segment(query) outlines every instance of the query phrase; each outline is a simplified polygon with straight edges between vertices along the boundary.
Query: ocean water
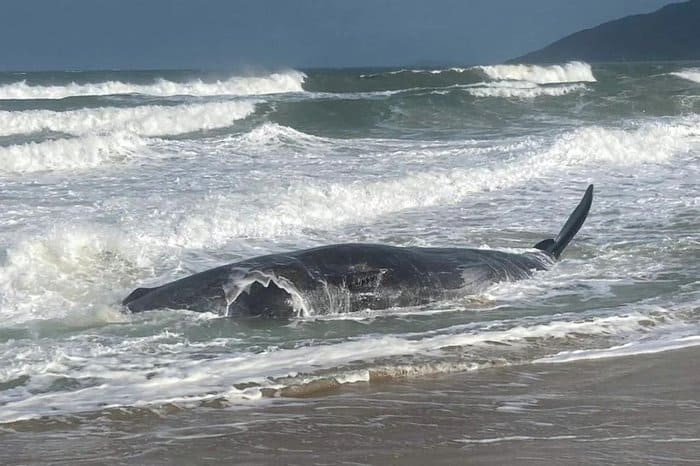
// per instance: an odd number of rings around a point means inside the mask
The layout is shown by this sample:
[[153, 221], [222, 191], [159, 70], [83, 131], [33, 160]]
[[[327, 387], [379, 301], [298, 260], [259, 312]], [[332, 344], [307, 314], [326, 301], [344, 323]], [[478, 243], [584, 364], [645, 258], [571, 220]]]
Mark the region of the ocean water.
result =
[[[594, 65], [576, 62], [550, 66], [505, 65], [447, 69], [281, 70], [256, 74], [188, 71], [0, 73], [0, 428], [45, 427], [67, 420], [78, 425], [110, 412], [133, 417], [175, 409], [187, 412], [276, 409], [292, 396], [324, 396], [328, 389], [360, 390], [369, 384], [493, 369], [648, 354], [700, 344], [700, 66], [689, 63]], [[211, 267], [257, 255], [341, 242], [376, 242], [402, 246], [477, 247], [522, 251], [557, 233], [590, 182], [597, 186], [590, 217], [559, 263], [525, 281], [495, 285], [479, 295], [417, 307], [345, 314], [313, 308], [288, 321], [239, 319], [172, 309], [129, 315], [118, 303], [135, 287], [156, 285]]]

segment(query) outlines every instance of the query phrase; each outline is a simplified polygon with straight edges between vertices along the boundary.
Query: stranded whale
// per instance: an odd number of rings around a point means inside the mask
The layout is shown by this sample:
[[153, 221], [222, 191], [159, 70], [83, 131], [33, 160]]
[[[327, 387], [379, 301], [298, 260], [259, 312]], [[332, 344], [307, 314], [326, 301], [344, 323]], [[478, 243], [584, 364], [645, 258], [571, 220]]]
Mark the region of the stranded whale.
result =
[[437, 300], [478, 293], [495, 282], [526, 278], [535, 271], [548, 268], [559, 256], [581, 227], [589, 211], [593, 195], [592, 184], [555, 239], [547, 239], [534, 246], [534, 250], [520, 254], [482, 249], [399, 247], [375, 244], [338, 244], [291, 252], [257, 257], [207, 270], [154, 288], [138, 288], [122, 301], [132, 313], [161, 308], [184, 309], [201, 312], [216, 312], [230, 316], [290, 317], [304, 313], [350, 312], [366, 309], [379, 309], [417, 305]]

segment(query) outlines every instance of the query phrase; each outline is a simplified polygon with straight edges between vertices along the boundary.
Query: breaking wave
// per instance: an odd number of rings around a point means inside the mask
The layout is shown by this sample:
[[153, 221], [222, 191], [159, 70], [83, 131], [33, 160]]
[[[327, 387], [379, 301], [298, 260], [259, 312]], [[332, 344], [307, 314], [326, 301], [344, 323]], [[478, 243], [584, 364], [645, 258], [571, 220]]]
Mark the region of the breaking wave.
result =
[[436, 75], [453, 72], [456, 73], [462, 73], [469, 70], [469, 68], [455, 67], [440, 69], [403, 69], [395, 70], [384, 72], [377, 73], [361, 74], [359, 78], [372, 78], [385, 75], [387, 76], [403, 74], [407, 73], [410, 74], [431, 74]]
[[251, 212], [230, 209], [230, 205], [241, 205], [241, 200], [224, 194], [215, 194], [207, 197], [200, 207], [188, 211], [189, 215], [178, 222], [177, 231], [171, 241], [175, 244], [197, 247], [221, 245], [233, 237], [267, 238], [292, 234], [308, 228], [328, 228], [344, 224], [366, 222], [391, 212], [459, 202], [472, 193], [503, 189], [573, 167], [605, 164], [609, 167], [621, 167], [663, 162], [693, 147], [690, 138], [700, 135], [700, 121], [694, 116], [673, 121], [647, 123], [635, 129], [611, 129], [594, 126], [563, 133], [551, 145], [539, 147], [536, 153], [500, 167], [459, 168], [410, 174], [393, 179], [361, 183], [317, 183], [292, 186], [277, 195], [270, 193], [276, 204]]
[[20, 323], [31, 320], [67, 318], [81, 325], [101, 320], [124, 319], [118, 310], [109, 306], [113, 302], [118, 302], [120, 290], [129, 287], [139, 270], [153, 265], [148, 258], [153, 255], [120, 231], [95, 224], [54, 227], [38, 236], [25, 239], [16, 244], [7, 251], [7, 258], [0, 268], [0, 312], [4, 323]]
[[490, 78], [496, 80], [510, 80], [525, 81], [539, 84], [560, 83], [587, 82], [596, 82], [590, 65], [583, 62], [571, 62], [561, 65], [552, 65], [548, 66], [528, 65], [521, 64], [517, 65], [504, 65], [480, 66], [474, 68], [480, 70]]
[[256, 152], [266, 150], [268, 146], [275, 146], [282, 145], [307, 147], [311, 145], [327, 143], [328, 145], [334, 142], [330, 139], [324, 138], [308, 134], [280, 124], [269, 122], [260, 125], [248, 132], [231, 138], [226, 142], [242, 146], [249, 150]]
[[700, 83], [700, 68], [690, 68], [692, 69], [687, 69], [677, 72], [670, 73], [672, 75], [677, 76], [677, 77], [697, 83]]
[[250, 102], [220, 102], [213, 103], [172, 106], [143, 106], [127, 108], [115, 108], [109, 107], [84, 109], [60, 112], [44, 110], [14, 111], [16, 112], [0, 111], [0, 136], [38, 132], [47, 130], [75, 135], [85, 135], [91, 133], [103, 133], [119, 131], [127, 131], [143, 136], [159, 136], [174, 135], [229, 126], [236, 120], [244, 118], [253, 113], [255, 106]]
[[21, 173], [51, 170], [80, 169], [94, 168], [108, 161], [124, 160], [132, 157], [137, 151], [142, 150], [147, 146], [147, 140], [131, 133], [121, 132], [103, 136], [95, 135], [82, 136], [77, 138], [52, 140], [38, 143], [33, 142], [5, 147], [0, 147], [0, 172], [17, 172]]
[[260, 95], [303, 91], [302, 85], [306, 77], [304, 73], [294, 70], [261, 76], [242, 77], [238, 76], [212, 82], [206, 82], [199, 79], [186, 82], [177, 82], [161, 79], [149, 84], [140, 84], [117, 81], [109, 81], [93, 83], [71, 83], [64, 85], [30, 85], [25, 80], [0, 86], [0, 99], [58, 99], [75, 96], [87, 96], [133, 94], [140, 94], [158, 96], [174, 96], [179, 95], [202, 96], [235, 96]]
[[472, 86], [465, 87], [466, 92], [476, 97], [494, 97], [524, 99], [542, 96], [561, 96], [586, 89], [584, 84], [578, 83], [565, 85], [543, 86], [525, 81], [502, 81], [498, 82], [482, 83]]
[[[191, 342], [182, 334], [170, 331], [146, 337], [133, 336], [113, 344], [102, 337], [89, 336], [72, 339], [60, 348], [35, 346], [19, 350], [7, 343], [2, 344], [3, 382], [25, 380], [17, 389], [4, 393], [1, 424], [41, 416], [91, 411], [126, 406], [157, 406], [170, 403], [185, 407], [195, 407], [208, 400], [239, 403], [271, 396], [300, 396], [324, 387], [381, 379], [399, 378], [528, 362], [528, 348], [545, 355], [558, 340], [568, 339], [613, 338], [646, 331], [651, 327], [668, 325], [673, 319], [670, 313], [633, 313], [614, 316], [580, 317], [572, 321], [567, 314], [546, 322], [493, 321], [483, 326], [471, 324], [459, 325], [438, 330], [400, 335], [371, 335], [340, 342], [305, 341], [290, 348], [269, 348], [261, 352], [221, 351], [228, 341]], [[45, 393], [45, 387], [58, 377], [84, 377], [79, 397], [71, 390]], [[216, 358], [201, 358], [195, 356], [209, 349], [220, 353]], [[139, 362], [125, 372], [124, 365], [130, 357]], [[90, 378], [85, 378], [84, 365], [88, 360]], [[463, 358], [456, 348], [469, 349]]]
[[[0, 281], [5, 280], [3, 309], [17, 309], [17, 315], [32, 318], [32, 309], [47, 309], [45, 303], [74, 303], [78, 308], [86, 304], [78, 299], [80, 291], [71, 291], [71, 282], [84, 286], [85, 281], [57, 271], [81, 268], [72, 261], [87, 261], [89, 268], [85, 276], [92, 275], [96, 283], [110, 283], [110, 292], [121, 279], [125, 290], [138, 277], [133, 270], [142, 268], [138, 264], [155, 260], [159, 251], [181, 251], [185, 248], [217, 247], [236, 238], [262, 238], [269, 241], [319, 228], [333, 228], [345, 224], [366, 223], [383, 215], [407, 209], [457, 203], [474, 193], [504, 189], [571, 168], [602, 165], [611, 169], [663, 162], [692, 147], [689, 137], [700, 135], [700, 122], [695, 116], [678, 120], [645, 124], [630, 130], [589, 127], [563, 133], [550, 144], [526, 148], [534, 153], [500, 166], [433, 170], [365, 183], [323, 182], [302, 182], [280, 189], [272, 188], [260, 199], [252, 201], [244, 195], [219, 192], [183, 200], [174, 212], [162, 206], [162, 216], [149, 218], [147, 222], [135, 221], [147, 225], [146, 229], [136, 229], [126, 236], [110, 230], [95, 230], [94, 226], [51, 233], [44, 239], [21, 242], [10, 250], [6, 267], [0, 272]], [[78, 168], [97, 165], [115, 157], [128, 158], [137, 150], [142, 150], [146, 141], [132, 135], [119, 134], [105, 137], [94, 136], [0, 149], [0, 167], [4, 170], [12, 169], [29, 171], [53, 168]], [[303, 133], [274, 126], [270, 130], [275, 140], [279, 136], [308, 138]], [[107, 278], [97, 278], [111, 270], [117, 270]], [[149, 247], [154, 250], [147, 253], [138, 248]], [[268, 138], [252, 138], [264, 144]], [[39, 301], [30, 298], [33, 293], [38, 293]], [[47, 285], [64, 276], [57, 285]]]
[[476, 71], [484, 74], [489, 78], [494, 80], [525, 81], [538, 84], [589, 82], [596, 82], [591, 66], [584, 62], [574, 61], [569, 63], [545, 66], [520, 64], [508, 65], [484, 65], [466, 68], [462, 67], [454, 67], [439, 69], [403, 69], [360, 75], [361, 78], [370, 78], [395, 75], [410, 74], [438, 75], [448, 73], [467, 73], [471, 71]]

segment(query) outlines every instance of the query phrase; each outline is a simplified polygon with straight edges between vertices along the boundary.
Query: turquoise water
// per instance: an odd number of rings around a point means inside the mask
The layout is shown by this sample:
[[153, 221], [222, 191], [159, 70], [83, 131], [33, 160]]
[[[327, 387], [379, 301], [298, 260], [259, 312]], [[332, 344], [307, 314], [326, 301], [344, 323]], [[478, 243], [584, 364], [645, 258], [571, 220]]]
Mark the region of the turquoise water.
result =
[[[86, 416], [112, 408], [159, 410], [170, 405], [196, 410], [204, 406], [258, 406], [275, 402], [275, 395], [313, 393], [320, 388], [401, 377], [448, 373], [541, 361], [557, 362], [661, 351], [700, 343], [700, 286], [698, 281], [700, 188], [700, 69], [697, 64], [591, 65], [572, 63], [546, 67], [501, 66], [426, 70], [288, 70], [253, 75], [188, 71], [0, 73], [0, 422]], [[334, 315], [312, 309], [290, 321], [231, 320], [217, 315], [165, 310], [131, 316], [118, 304], [134, 287], [154, 285], [228, 262], [262, 254], [340, 242], [375, 242], [406, 246], [467, 246], [521, 251], [556, 233], [590, 182], [596, 184], [596, 196], [589, 220], [558, 265], [525, 281], [495, 285], [480, 295], [413, 308]]]

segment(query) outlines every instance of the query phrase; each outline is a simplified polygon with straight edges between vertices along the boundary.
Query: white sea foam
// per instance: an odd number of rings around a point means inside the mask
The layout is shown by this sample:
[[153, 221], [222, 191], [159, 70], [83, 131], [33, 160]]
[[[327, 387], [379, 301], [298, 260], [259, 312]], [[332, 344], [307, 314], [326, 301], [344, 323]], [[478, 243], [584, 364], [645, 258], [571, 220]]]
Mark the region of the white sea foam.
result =
[[108, 133], [116, 131], [127, 131], [143, 136], [165, 136], [224, 127], [231, 125], [235, 121], [252, 114], [256, 106], [251, 102], [216, 102], [212, 103], [171, 106], [158, 106], [152, 105], [124, 108], [107, 107], [55, 112], [47, 110], [30, 110], [19, 112], [0, 111], [0, 136], [15, 134], [23, 134], [48, 130], [79, 136], [94, 133]]
[[439, 69], [402, 69], [389, 71], [385, 72], [366, 74], [361, 74], [359, 78], [372, 78], [385, 75], [387, 76], [407, 73], [416, 74], [434, 74], [434, 75], [452, 72], [458, 73], [462, 73], [469, 70], [469, 68], [455, 67], [449, 67], [451, 68]]
[[219, 193], [209, 196], [196, 208], [188, 211], [188, 217], [178, 221], [178, 227], [170, 243], [198, 247], [219, 245], [235, 237], [257, 237], [268, 238], [297, 233], [306, 228], [329, 228], [344, 224], [366, 222], [389, 212], [460, 202], [472, 193], [503, 189], [572, 167], [605, 165], [611, 168], [665, 162], [677, 154], [688, 151], [693, 146], [692, 138], [700, 135], [700, 120], [695, 116], [675, 120], [646, 123], [635, 129], [610, 129], [594, 126], [563, 133], [547, 148], [542, 147], [532, 156], [523, 157], [511, 163], [495, 167], [465, 168], [426, 171], [380, 181], [357, 183], [303, 183], [269, 195], [273, 204], [251, 212], [241, 209], [231, 209], [232, 205], [241, 206], [242, 199]]
[[698, 141], [697, 137], [700, 136], [700, 119], [696, 115], [683, 118], [651, 121], [632, 129], [613, 129], [597, 126], [583, 128], [563, 134], [544, 157], [554, 157], [567, 165], [603, 163], [619, 165], [632, 165], [664, 162], [679, 154], [689, 151]]
[[[356, 159], [386, 159], [390, 164], [395, 164], [394, 158], [412, 160], [435, 159], [441, 157], [452, 157], [499, 153], [533, 148], [536, 144], [530, 139], [505, 140], [500, 143], [486, 142], [477, 140], [436, 141], [377, 138], [352, 138], [342, 139], [312, 135], [278, 123], [266, 122], [243, 134], [228, 137], [215, 141], [215, 147], [206, 147], [208, 153], [219, 148], [241, 150], [247, 153], [262, 153], [269, 154], [272, 148], [288, 153], [290, 149], [303, 149], [303, 156], [310, 158], [319, 158], [332, 151], [342, 152], [352, 150], [358, 152]], [[350, 164], [354, 160], [346, 160], [345, 165]]]
[[700, 68], [692, 68], [688, 69], [685, 69], [678, 72], [677, 71], [670, 74], [681, 78], [687, 80], [697, 83], [700, 83]]
[[475, 439], [476, 438], [470, 438], [456, 439], [457, 442], [469, 444], [489, 444], [496, 443], [533, 441], [567, 440], [572, 439], [577, 439], [578, 437], [574, 435], [539, 436], [527, 436], [520, 435], [516, 436], [511, 436]]
[[[462, 73], [472, 70], [479, 70], [496, 82], [485, 82], [464, 86], [458, 85], [450, 87], [463, 87], [472, 95], [479, 97], [530, 98], [541, 96], [560, 96], [584, 89], [583, 82], [592, 82], [596, 81], [589, 64], [581, 62], [571, 62], [561, 65], [542, 66], [532, 65], [505, 65], [479, 66], [472, 68], [461, 68], [455, 67], [435, 70], [413, 69], [404, 69], [360, 76], [366, 78], [407, 73], [420, 74]], [[432, 93], [446, 93], [450, 88], [432, 90]], [[539, 86], [543, 84], [564, 84], [573, 83], [568, 85], [552, 86]]]
[[533, 98], [543, 96], [561, 96], [586, 89], [585, 85], [580, 83], [549, 86], [544, 86], [525, 81], [498, 81], [500, 82], [483, 83], [476, 85], [465, 87], [466, 92], [476, 97], [497, 97], [522, 99]]
[[608, 348], [591, 349], [567, 351], [564, 351], [552, 356], [538, 359], [532, 362], [539, 363], [562, 363], [581, 360], [586, 360], [603, 359], [637, 355], [650, 354], [681, 349], [700, 345], [700, 335], [691, 335], [672, 338], [666, 338], [644, 341], [636, 341]]
[[[650, 315], [632, 314], [575, 320], [555, 320], [550, 322], [509, 326], [502, 322], [493, 322], [482, 328], [459, 326], [418, 334], [367, 336], [341, 342], [318, 344], [313, 341], [287, 349], [273, 348], [257, 353], [228, 351], [222, 352], [219, 343], [214, 341], [218, 355], [204, 359], [192, 357], [202, 350], [202, 344], [191, 343], [182, 335], [168, 331], [148, 337], [130, 337], [114, 342], [100, 340], [88, 335], [48, 346], [19, 347], [16, 343], [4, 345], [0, 361], [3, 371], [0, 375], [4, 381], [29, 376], [28, 385], [3, 392], [3, 409], [0, 415], [0, 422], [123, 406], [151, 406], [166, 403], [174, 403], [186, 406], [210, 399], [221, 398], [237, 401], [260, 399], [262, 388], [282, 388], [290, 383], [309, 383], [319, 371], [341, 367], [357, 361], [371, 361], [400, 356], [436, 355], [448, 348], [500, 344], [509, 351], [529, 345], [532, 339], [579, 338], [583, 335], [622, 335], [637, 331], [649, 325]], [[43, 388], [59, 377], [78, 376], [84, 380], [100, 380], [99, 384], [85, 387], [79, 390], [44, 392]], [[367, 379], [367, 371], [350, 368], [331, 375], [337, 383], [353, 383]], [[380, 376], [387, 373], [420, 375], [422, 366], [428, 372], [436, 371], [431, 365], [415, 366], [415, 370], [398, 367], [395, 372], [383, 364], [377, 367]], [[254, 383], [259, 385], [246, 388], [231, 388], [242, 383]], [[449, 370], [449, 363], [437, 362], [441, 370]], [[463, 371], [464, 362], [456, 362]], [[366, 369], [372, 375], [372, 365]], [[329, 378], [328, 374], [316, 377]]]
[[7, 252], [7, 259], [0, 269], [0, 313], [3, 323], [16, 323], [40, 319], [74, 318], [82, 323], [113, 319], [118, 312], [107, 307], [110, 302], [117, 302], [121, 288], [128, 288], [139, 271], [152, 265], [142, 243], [131, 242], [129, 237], [121, 232], [97, 225], [56, 227], [39, 236], [28, 238], [12, 246]]
[[120, 131], [125, 131], [144, 136], [160, 136], [180, 134], [200, 130], [205, 130], [229, 126], [236, 120], [248, 117], [254, 110], [254, 103], [231, 101], [225, 102], [171, 106], [144, 106], [124, 108], [105, 107], [101, 108], [89, 108], [60, 112], [45, 110], [11, 111], [0, 111], [0, 136], [38, 132], [47, 130], [75, 135], [99, 134]]
[[90, 135], [69, 139], [59, 139], [36, 143], [32, 142], [4, 147], [0, 147], [0, 172], [6, 172], [23, 173], [49, 170], [84, 169], [97, 167], [105, 163], [128, 159], [146, 148], [147, 140], [131, 133], [121, 132], [103, 136]]
[[596, 81], [590, 65], [583, 62], [571, 62], [561, 65], [552, 65], [548, 66], [528, 65], [521, 64], [517, 65], [503, 65], [479, 66], [474, 68], [480, 70], [490, 78], [496, 80], [511, 80], [526, 81], [539, 84], [556, 83], [589, 82]]
[[251, 114], [254, 110], [253, 102], [218, 102], [213, 103], [172, 106], [147, 106], [127, 108], [98, 108], [59, 112], [40, 110], [13, 112], [0, 111], [0, 135], [28, 133], [48, 130], [79, 136], [72, 138], [65, 138], [0, 147], [0, 172], [24, 173], [49, 170], [86, 169], [131, 158], [138, 153], [146, 150], [149, 142], [144, 136], [165, 136], [229, 126], [235, 121]]
[[267, 122], [259, 126], [244, 134], [235, 136], [224, 143], [242, 146], [250, 151], [256, 152], [262, 150], [267, 150], [270, 145], [276, 146], [283, 145], [287, 147], [292, 146], [306, 146], [322, 144], [332, 144], [336, 142], [331, 139], [319, 137], [302, 132], [289, 127], [270, 122]]
[[180, 95], [203, 96], [230, 95], [240, 96], [247, 95], [260, 95], [303, 91], [302, 85], [306, 77], [304, 73], [293, 70], [261, 76], [252, 76], [248, 77], [236, 76], [227, 79], [210, 82], [205, 82], [199, 79], [185, 82], [177, 82], [161, 79], [149, 84], [140, 84], [117, 81], [109, 81], [83, 84], [73, 83], [62, 85], [32, 85], [22, 81], [0, 86], [0, 99], [59, 99], [74, 96], [133, 94], [141, 94], [159, 96], [169, 96]]

